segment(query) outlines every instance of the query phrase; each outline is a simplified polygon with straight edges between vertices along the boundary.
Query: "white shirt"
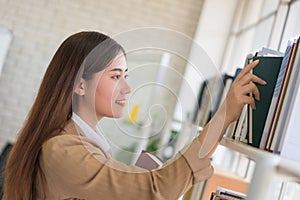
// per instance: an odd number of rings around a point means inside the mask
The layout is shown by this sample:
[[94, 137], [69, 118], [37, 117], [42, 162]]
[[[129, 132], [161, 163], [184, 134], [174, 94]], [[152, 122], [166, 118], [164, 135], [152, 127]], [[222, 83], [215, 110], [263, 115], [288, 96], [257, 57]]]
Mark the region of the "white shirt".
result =
[[105, 138], [101, 133], [97, 127], [96, 126], [96, 130], [92, 129], [88, 124], [75, 113], [73, 112], [72, 116], [72, 120], [80, 127], [88, 139], [90, 139], [97, 143], [101, 149], [105, 151], [106, 153], [110, 154], [111, 152], [111, 147], [107, 140]]

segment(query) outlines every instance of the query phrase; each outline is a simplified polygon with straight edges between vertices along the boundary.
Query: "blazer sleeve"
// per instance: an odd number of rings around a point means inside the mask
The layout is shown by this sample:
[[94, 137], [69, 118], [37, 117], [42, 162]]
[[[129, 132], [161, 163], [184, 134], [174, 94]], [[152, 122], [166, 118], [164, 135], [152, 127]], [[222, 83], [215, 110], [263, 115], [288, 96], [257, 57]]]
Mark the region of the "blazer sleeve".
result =
[[165, 163], [162, 168], [150, 171], [134, 166], [129, 166], [124, 164], [104, 155], [101, 149], [91, 143], [73, 135], [63, 135], [52, 138], [43, 145], [40, 157], [40, 165], [46, 178], [47, 186], [47, 193], [51, 194], [50, 196], [61, 199], [73, 198], [84, 199], [141, 199], [145, 200], [156, 199], [169, 199], [167, 200], [177, 199], [183, 194], [195, 183], [207, 179], [212, 175], [213, 171], [209, 158], [199, 159], [198, 155], [201, 145], [196, 139], [172, 159]]

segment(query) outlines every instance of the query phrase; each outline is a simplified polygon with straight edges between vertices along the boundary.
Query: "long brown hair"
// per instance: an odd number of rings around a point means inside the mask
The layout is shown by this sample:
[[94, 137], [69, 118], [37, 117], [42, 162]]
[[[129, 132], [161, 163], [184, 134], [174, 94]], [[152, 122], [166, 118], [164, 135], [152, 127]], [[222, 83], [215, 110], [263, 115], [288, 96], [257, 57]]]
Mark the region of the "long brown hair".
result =
[[[39, 164], [39, 156], [41, 149], [43, 143], [49, 139], [59, 134], [72, 116], [72, 102], [73, 88], [77, 74], [82, 71], [80, 76], [84, 78], [89, 76], [94, 73], [103, 70], [109, 63], [120, 51], [124, 51], [121, 46], [112, 39], [105, 35], [97, 32], [81, 32], [68, 37], [59, 47], [49, 65], [45, 74], [35, 101], [22, 128], [9, 156], [5, 170], [4, 197], [5, 200], [20, 200], [18, 199], [31, 200], [36, 199], [36, 186], [37, 172], [40, 172], [44, 185], [45, 183], [45, 178]], [[83, 70], [78, 69], [84, 64]], [[98, 47], [105, 42], [104, 46]], [[90, 59], [85, 58], [90, 57]]]

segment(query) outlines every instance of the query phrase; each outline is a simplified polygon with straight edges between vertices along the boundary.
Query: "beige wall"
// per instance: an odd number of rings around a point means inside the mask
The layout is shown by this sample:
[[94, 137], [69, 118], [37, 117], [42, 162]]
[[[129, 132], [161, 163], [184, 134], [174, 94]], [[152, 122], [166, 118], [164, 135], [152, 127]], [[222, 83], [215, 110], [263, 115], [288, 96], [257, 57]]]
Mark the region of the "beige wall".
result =
[[69, 35], [75, 32], [83, 30], [95, 30], [112, 35], [135, 28], [147, 26], [157, 26], [172, 29], [184, 33], [190, 37], [194, 36], [200, 13], [202, 4], [200, 0], [125, 0], [121, 1], [113, 0], [109, 1], [99, 0], [55, 0], [51, 1], [41, 0], [0, 0], [0, 26], [5, 27], [11, 30], [13, 34], [13, 39], [3, 69], [0, 79], [0, 150], [7, 140], [14, 141], [17, 133], [21, 126], [33, 102], [34, 97], [37, 91], [44, 72], [52, 56], [61, 42]]

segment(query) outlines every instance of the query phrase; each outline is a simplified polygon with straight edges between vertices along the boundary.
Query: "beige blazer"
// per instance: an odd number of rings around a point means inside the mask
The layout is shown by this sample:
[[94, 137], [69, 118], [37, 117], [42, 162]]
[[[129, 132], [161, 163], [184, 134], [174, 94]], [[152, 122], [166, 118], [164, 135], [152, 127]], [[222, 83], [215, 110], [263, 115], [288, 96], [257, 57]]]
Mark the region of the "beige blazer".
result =
[[197, 157], [201, 144], [196, 140], [186, 147], [172, 159], [165, 163], [162, 168], [150, 171], [134, 166], [129, 166], [115, 160], [92, 141], [85, 137], [80, 128], [71, 120], [70, 121], [60, 135], [54, 137], [43, 144], [39, 159], [39, 163], [45, 177], [46, 181], [45, 187], [42, 187], [39, 171], [37, 178], [37, 189], [38, 199], [49, 199], [53, 200], [62, 199], [110, 200], [132, 200], [136, 199], [149, 200], [173, 200], [177, 199], [189, 189], [193, 184], [206, 179], [212, 175], [213, 171], [209, 157], [201, 160]]

